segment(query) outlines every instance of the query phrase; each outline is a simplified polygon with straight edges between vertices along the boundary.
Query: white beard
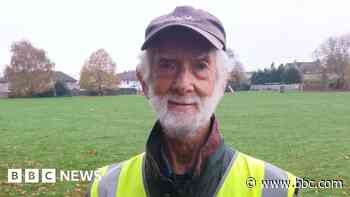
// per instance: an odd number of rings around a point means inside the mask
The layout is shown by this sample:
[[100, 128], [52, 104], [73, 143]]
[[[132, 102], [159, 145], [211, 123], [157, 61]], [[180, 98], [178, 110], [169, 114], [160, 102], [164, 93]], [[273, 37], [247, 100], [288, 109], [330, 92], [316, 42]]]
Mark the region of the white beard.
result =
[[[159, 96], [155, 95], [152, 85], [149, 86], [149, 101], [155, 112], [165, 133], [168, 137], [177, 138], [181, 138], [187, 136], [187, 135], [194, 136], [197, 134], [198, 129], [208, 124], [212, 115], [214, 112], [220, 100], [224, 94], [221, 90], [217, 83], [212, 96], [208, 97], [201, 98], [197, 96], [186, 97], [182, 96], [172, 95]], [[186, 103], [195, 103], [198, 107], [199, 111], [194, 113], [176, 112], [168, 110], [168, 102], [169, 100]]]

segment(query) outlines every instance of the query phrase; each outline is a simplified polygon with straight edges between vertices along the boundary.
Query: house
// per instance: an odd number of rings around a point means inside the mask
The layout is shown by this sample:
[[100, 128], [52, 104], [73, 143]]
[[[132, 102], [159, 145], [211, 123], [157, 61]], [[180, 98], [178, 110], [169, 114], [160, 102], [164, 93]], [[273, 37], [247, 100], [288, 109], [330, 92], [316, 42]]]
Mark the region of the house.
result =
[[296, 61], [292, 63], [287, 63], [286, 66], [291, 65], [295, 65], [302, 72], [303, 76], [303, 90], [310, 91], [318, 91], [330, 89], [337, 87], [337, 80], [339, 79], [339, 75], [335, 72], [331, 72], [323, 67], [319, 61], [307, 62], [298, 62]]
[[322, 73], [323, 69], [320, 63], [320, 62], [315, 61], [311, 62], [297, 62], [297, 61], [293, 63], [287, 63], [286, 67], [287, 66], [291, 64], [292, 64], [296, 65], [303, 74], [315, 74]]
[[[324, 69], [319, 61], [305, 62], [298, 62], [296, 61], [292, 63], [287, 63], [286, 66], [289, 66], [294, 65], [303, 73], [303, 77], [304, 81], [318, 81], [322, 79], [322, 75], [325, 74], [324, 71]], [[339, 78], [337, 77], [339, 76], [335, 73], [326, 72], [328, 73], [326, 73], [328, 79], [331, 80]]]
[[0, 77], [0, 98], [7, 98], [9, 93], [9, 89], [8, 82], [4, 77]]
[[137, 78], [136, 73], [136, 71], [132, 71], [134, 70], [130, 71], [126, 71], [118, 74], [118, 78], [120, 81], [119, 88], [133, 88], [137, 90], [141, 90], [141, 85]]
[[56, 82], [59, 81], [65, 84], [69, 90], [79, 90], [80, 88], [80, 87], [77, 80], [70, 76], [60, 71], [54, 71], [54, 79]]

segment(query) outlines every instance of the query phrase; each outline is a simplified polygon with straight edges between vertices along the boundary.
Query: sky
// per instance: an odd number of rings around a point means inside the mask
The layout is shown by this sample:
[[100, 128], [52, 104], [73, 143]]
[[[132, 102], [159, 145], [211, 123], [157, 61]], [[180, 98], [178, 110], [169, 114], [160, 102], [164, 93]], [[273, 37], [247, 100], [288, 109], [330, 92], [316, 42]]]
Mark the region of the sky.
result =
[[45, 50], [48, 56], [55, 64], [55, 69], [59, 70], [78, 78], [80, 70], [86, 59], [96, 50], [103, 48], [108, 52], [117, 64], [117, 72], [135, 69], [138, 62], [138, 57], [144, 38], [144, 31], [151, 20], [156, 17], [171, 12], [176, 6], [188, 5], [205, 10], [218, 17], [225, 27], [227, 38], [227, 46], [233, 49], [248, 72], [261, 68], [269, 67], [273, 61], [276, 65], [294, 61], [312, 61], [312, 52], [326, 39], [331, 36], [338, 36], [350, 32], [350, 0], [236, 0], [232, 1], [204, 0], [168, 1], [160, 0], [137, 1], [131, 0], [124, 1], [84, 0], [62, 0], [58, 1], [36, 0], [27, 1], [11, 0], [2, 0], [0, 4], [0, 73], [9, 62], [11, 57], [10, 48], [12, 42], [24, 39], [31, 41], [34, 46]]

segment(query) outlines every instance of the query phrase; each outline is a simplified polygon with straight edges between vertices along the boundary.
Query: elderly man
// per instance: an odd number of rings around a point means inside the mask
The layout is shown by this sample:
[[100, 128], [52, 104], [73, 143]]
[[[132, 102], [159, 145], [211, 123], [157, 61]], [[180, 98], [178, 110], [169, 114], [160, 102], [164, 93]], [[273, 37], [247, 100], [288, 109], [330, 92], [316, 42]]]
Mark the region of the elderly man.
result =
[[[223, 26], [217, 18], [207, 12], [189, 7], [178, 7], [171, 13], [154, 19], [146, 29], [145, 41], [142, 48], [141, 62], [136, 71], [144, 92], [155, 112], [158, 119], [150, 133], [145, 152], [121, 163], [107, 166], [99, 169], [99, 176], [95, 178], [89, 190], [88, 196], [97, 197], [187, 197], [210, 197], [214, 196], [225, 197], [291, 197], [297, 194], [295, 187], [296, 177], [270, 164], [234, 150], [225, 145], [219, 131], [218, 122], [214, 114], [217, 105], [224, 94], [227, 76], [231, 69], [231, 64], [225, 52], [226, 48], [226, 38]], [[262, 180], [270, 180], [270, 184], [264, 185]]]

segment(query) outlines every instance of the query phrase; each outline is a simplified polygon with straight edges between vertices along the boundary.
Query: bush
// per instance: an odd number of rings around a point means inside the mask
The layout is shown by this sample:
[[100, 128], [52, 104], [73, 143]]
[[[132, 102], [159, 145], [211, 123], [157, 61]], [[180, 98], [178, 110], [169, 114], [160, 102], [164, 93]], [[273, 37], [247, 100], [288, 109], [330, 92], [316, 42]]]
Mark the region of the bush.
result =
[[34, 93], [33, 93], [31, 97], [53, 97], [55, 96], [55, 90], [56, 89], [52, 88], [49, 90], [44, 92]]
[[302, 79], [302, 75], [298, 68], [294, 66], [290, 66], [285, 69], [282, 75], [282, 79], [284, 83], [289, 84], [291, 84], [300, 83]]
[[65, 83], [61, 82], [62, 81], [57, 81], [55, 84], [56, 97], [57, 96], [71, 96], [72, 94], [72, 93], [68, 88]]

